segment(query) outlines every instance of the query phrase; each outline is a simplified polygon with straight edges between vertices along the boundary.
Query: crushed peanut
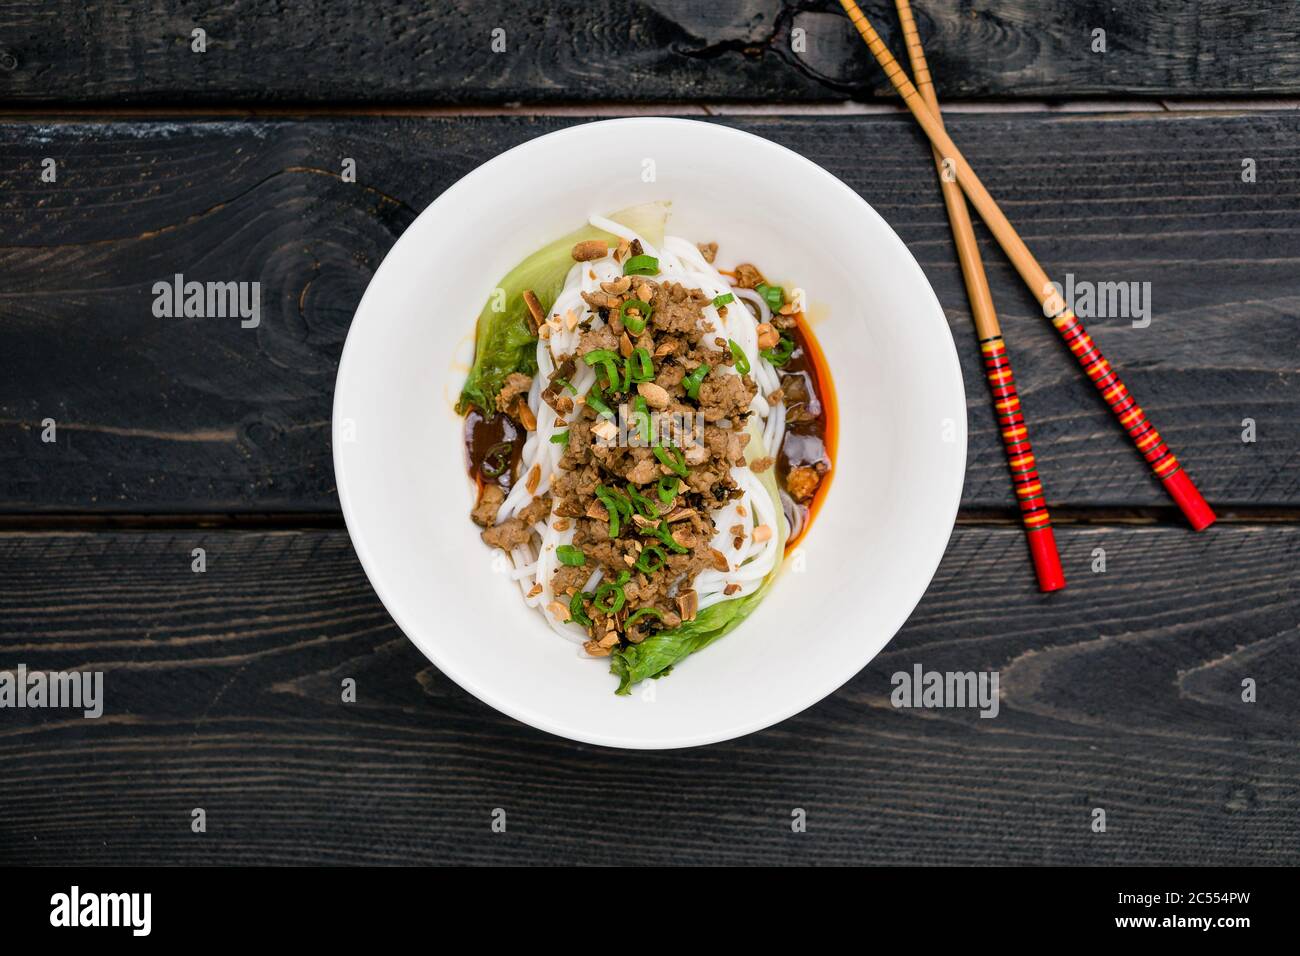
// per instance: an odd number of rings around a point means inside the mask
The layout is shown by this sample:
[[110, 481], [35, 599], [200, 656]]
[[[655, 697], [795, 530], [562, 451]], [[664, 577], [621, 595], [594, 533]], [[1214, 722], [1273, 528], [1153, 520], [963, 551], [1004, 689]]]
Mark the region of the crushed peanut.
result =
[[521, 395], [518, 400], [517, 405], [516, 417], [522, 426], [528, 431], [535, 431], [537, 427], [537, 422], [536, 417], [529, 406], [525, 396]]
[[530, 331], [537, 332], [539, 328], [545, 321], [545, 311], [541, 306], [540, 302], [534, 292], [530, 289], [521, 293], [528, 312]]
[[585, 291], [580, 293], [582, 298], [593, 310], [600, 309], [617, 309], [621, 304], [621, 300], [617, 297], [604, 292], [587, 292]]
[[668, 408], [670, 401], [669, 393], [662, 387], [652, 382], [642, 382], [637, 385], [637, 389], [640, 395], [645, 398], [647, 404], [651, 409], [662, 410]]
[[698, 609], [698, 595], [696, 591], [692, 589], [687, 589], [678, 593], [676, 601], [681, 617], [683, 621], [694, 620], [697, 615]]
[[597, 260], [605, 257], [608, 253], [608, 248], [604, 240], [594, 239], [578, 242], [572, 249], [572, 259], [580, 262]]

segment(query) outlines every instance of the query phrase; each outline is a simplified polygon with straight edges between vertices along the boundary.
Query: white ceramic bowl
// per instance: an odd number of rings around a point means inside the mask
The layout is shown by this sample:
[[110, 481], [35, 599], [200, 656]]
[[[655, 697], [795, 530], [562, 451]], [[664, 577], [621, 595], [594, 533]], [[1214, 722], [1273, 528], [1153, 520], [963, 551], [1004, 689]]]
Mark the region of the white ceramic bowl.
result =
[[[611, 746], [654, 749], [708, 744], [764, 728], [809, 707], [855, 675], [896, 633], [921, 598], [945, 550], [960, 499], [966, 451], [965, 395], [957, 355], [944, 315], [918, 264], [884, 220], [853, 191], [817, 165], [770, 141], [723, 126], [679, 119], [637, 118], [585, 124], [536, 138], [489, 161], [453, 185], [418, 217], [383, 261], [357, 309], [340, 363], [334, 403], [334, 455], [338, 491], [351, 538], [373, 587], [401, 629], [440, 670], [486, 704], [533, 726], [571, 739]], [[840, 434], [834, 479], [813, 526], [766, 600], [741, 626], [658, 681], [647, 681], [629, 697], [618, 697], [606, 662], [580, 659], [580, 649], [551, 632], [494, 563], [468, 516], [473, 501], [454, 402], [465, 373], [475, 318], [498, 279], [537, 247], [579, 226], [587, 216], [661, 198], [673, 202], [668, 233], [720, 244], [720, 262], [753, 261], [779, 281], [802, 287], [839, 396]], [[642, 179], [653, 160], [654, 182]]]

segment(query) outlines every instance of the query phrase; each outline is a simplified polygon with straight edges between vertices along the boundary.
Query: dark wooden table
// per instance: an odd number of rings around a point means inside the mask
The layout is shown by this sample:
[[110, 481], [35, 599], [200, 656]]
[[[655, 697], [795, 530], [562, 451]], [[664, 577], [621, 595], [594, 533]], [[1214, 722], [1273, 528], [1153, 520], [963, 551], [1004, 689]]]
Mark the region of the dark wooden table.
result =
[[[55, 710], [0, 710], [0, 863], [1293, 863], [1300, 859], [1300, 470], [1300, 110], [1300, 13], [1293, 3], [1216, 0], [917, 0], [952, 133], [1052, 275], [1152, 283], [1151, 326], [1096, 319], [1089, 326], [1223, 517], [1203, 535], [1185, 528], [986, 234], [980, 233], [1054, 511], [1070, 588], [1044, 597], [1033, 586], [929, 151], [833, 2], [449, 3], [93, 3], [0, 4], [0, 668], [104, 670], [108, 706], [98, 721]], [[909, 624], [864, 672], [810, 711], [745, 739], [681, 753], [624, 753], [565, 742], [501, 717], [441, 676], [398, 631], [368, 586], [339, 517], [330, 454], [331, 384], [352, 313], [378, 262], [414, 216], [452, 182], [504, 148], [593, 115], [682, 113], [748, 129], [807, 154], [858, 190], [903, 237], [936, 288], [962, 355], [970, 404], [970, 459], [962, 513], [944, 564]], [[1001, 715], [893, 709], [889, 675], [919, 662], [929, 669], [1000, 671]], [[202, 280], [260, 280], [263, 324], [154, 317], [152, 284], [178, 272]], [[897, 42], [891, 3], [863, 4]], [[359, 701], [340, 703], [340, 680], [357, 679]], [[807, 833], [791, 832], [791, 809], [807, 810]], [[356, 159], [357, 183], [340, 179], [342, 158]], [[190, 570], [195, 547], [207, 549], [207, 573]], [[206, 809], [207, 833], [191, 832], [194, 807]], [[491, 831], [493, 809], [507, 810], [507, 832]], [[193, 28], [206, 30], [207, 52], [192, 52]], [[1107, 832], [1091, 830], [1096, 807], [1107, 810]], [[1106, 30], [1107, 52], [1091, 51], [1094, 29]], [[505, 29], [506, 53], [491, 52], [494, 29]], [[57, 442], [42, 442], [43, 420], [56, 421]]]

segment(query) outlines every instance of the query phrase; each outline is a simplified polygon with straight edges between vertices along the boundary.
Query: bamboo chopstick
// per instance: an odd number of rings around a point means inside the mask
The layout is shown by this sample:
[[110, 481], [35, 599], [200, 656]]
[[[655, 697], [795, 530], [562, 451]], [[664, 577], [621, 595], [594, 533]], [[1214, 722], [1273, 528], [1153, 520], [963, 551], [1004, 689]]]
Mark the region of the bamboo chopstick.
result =
[[[946, 172], [940, 150], [933, 148], [934, 160], [963, 275], [1006, 455], [1040, 591], [1049, 592], [1063, 588], [1066, 583], [1054, 538], [1042, 483], [1038, 474], [1021, 403], [962, 189]], [[931, 112], [942, 125], [941, 112], [909, 0], [895, 0], [916, 87]]]
[[1169, 448], [1071, 310], [1061, 300], [1048, 277], [928, 106], [860, 9], [852, 0], [839, 1], [889, 80], [936, 149], [953, 168], [956, 179], [1016, 269], [1117, 418], [1195, 530], [1203, 530], [1216, 520], [1215, 514]]

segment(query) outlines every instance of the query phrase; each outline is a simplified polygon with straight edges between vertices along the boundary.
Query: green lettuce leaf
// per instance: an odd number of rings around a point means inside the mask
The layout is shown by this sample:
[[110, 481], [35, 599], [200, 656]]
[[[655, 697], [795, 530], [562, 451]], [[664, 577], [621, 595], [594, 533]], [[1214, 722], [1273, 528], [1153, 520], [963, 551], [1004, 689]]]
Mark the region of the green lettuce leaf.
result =
[[[536, 294], [543, 308], [549, 310], [562, 289], [566, 276], [574, 264], [570, 252], [577, 242], [592, 239], [605, 239], [609, 245], [616, 245], [617, 237], [588, 225], [550, 243], [521, 262], [497, 284], [501, 294], [491, 296], [478, 317], [474, 361], [456, 407], [458, 414], [466, 414], [472, 405], [489, 417], [496, 413], [495, 400], [508, 376], [517, 371], [530, 375], [536, 374], [536, 337], [529, 329], [526, 306], [522, 297], [524, 291], [530, 289]], [[656, 246], [661, 245], [668, 212], [668, 202], [651, 202], [622, 210], [607, 217], [639, 233]], [[497, 302], [505, 303], [501, 312], [493, 309]]]
[[[619, 678], [618, 695], [629, 695], [633, 686], [645, 679], [665, 676], [669, 669], [728, 633], [745, 620], [765, 597], [779, 574], [784, 562], [779, 556], [772, 570], [752, 594], [717, 603], [701, 611], [694, 620], [684, 622], [675, 628], [660, 631], [641, 642], [616, 651], [611, 656], [610, 673]], [[759, 474], [761, 482], [771, 497], [777, 517], [778, 554], [782, 554], [788, 533], [775, 477], [775, 467], [769, 467]], [[762, 434], [752, 415], [747, 428], [751, 438], [746, 450], [746, 460], [751, 462], [766, 455]]]

